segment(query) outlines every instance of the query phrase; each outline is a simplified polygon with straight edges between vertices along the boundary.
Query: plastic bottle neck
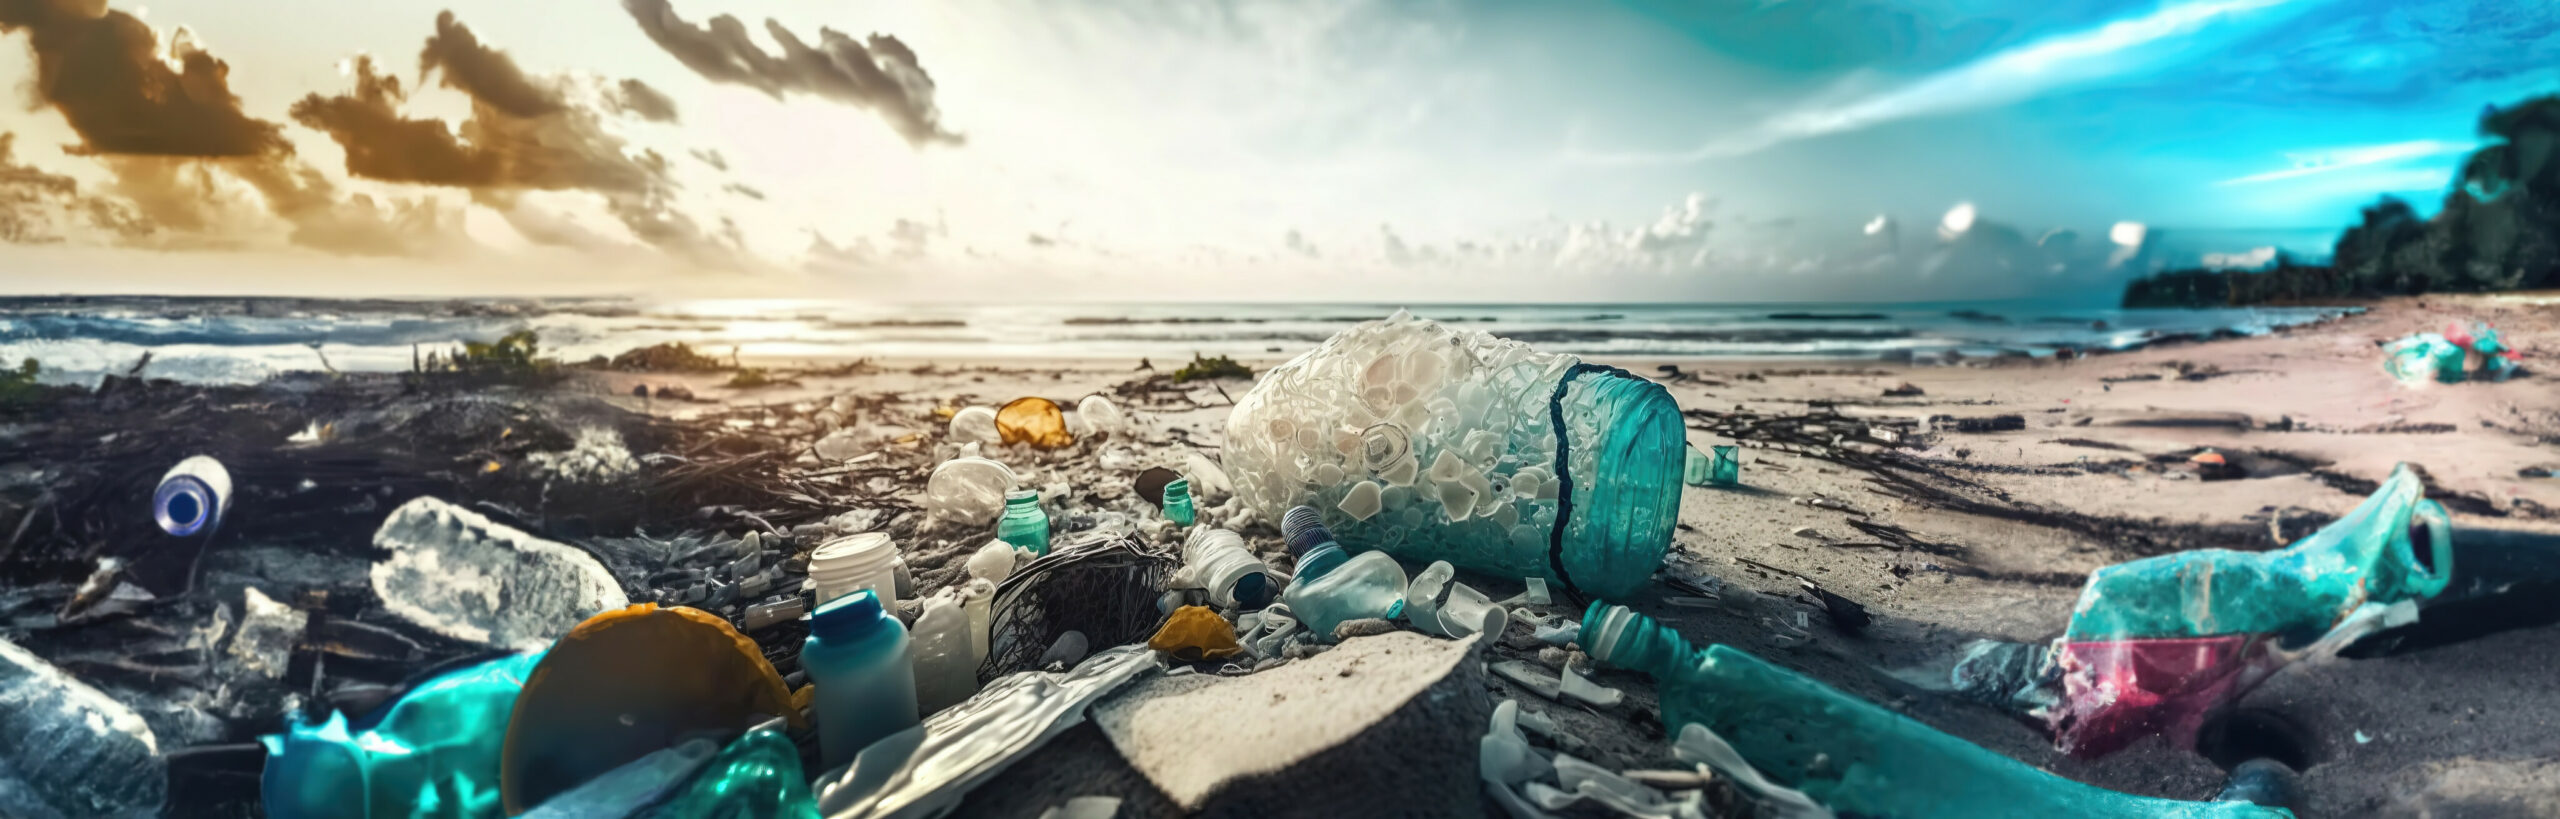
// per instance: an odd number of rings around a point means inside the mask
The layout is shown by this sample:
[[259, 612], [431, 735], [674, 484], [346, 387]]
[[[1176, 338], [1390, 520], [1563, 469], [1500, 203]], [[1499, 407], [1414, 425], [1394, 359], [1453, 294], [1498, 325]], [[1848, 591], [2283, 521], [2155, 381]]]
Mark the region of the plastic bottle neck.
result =
[[811, 632], [813, 637], [826, 643], [844, 643], [860, 639], [890, 622], [876, 594], [866, 589], [848, 594], [822, 606], [811, 616]]

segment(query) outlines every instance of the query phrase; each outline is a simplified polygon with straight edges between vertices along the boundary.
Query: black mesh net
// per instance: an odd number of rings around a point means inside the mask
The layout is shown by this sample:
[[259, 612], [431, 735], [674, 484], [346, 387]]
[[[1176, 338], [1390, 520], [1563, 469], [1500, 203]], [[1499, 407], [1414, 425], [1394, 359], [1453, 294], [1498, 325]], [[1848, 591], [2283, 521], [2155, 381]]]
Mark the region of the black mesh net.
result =
[[988, 655], [978, 674], [983, 681], [1038, 667], [1039, 660], [1063, 633], [1082, 632], [1092, 650], [1146, 640], [1165, 619], [1157, 604], [1180, 560], [1170, 549], [1149, 546], [1125, 534], [1095, 533], [1071, 539], [1014, 572], [1000, 585], [991, 604]]

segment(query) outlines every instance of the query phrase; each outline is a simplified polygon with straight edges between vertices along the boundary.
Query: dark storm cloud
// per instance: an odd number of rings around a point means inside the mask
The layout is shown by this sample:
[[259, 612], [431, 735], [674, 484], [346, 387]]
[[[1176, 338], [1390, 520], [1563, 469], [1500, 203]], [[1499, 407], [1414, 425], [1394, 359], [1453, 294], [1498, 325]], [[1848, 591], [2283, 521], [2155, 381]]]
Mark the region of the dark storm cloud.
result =
[[478, 102], [520, 119], [538, 117], [560, 112], [565, 105], [556, 85], [537, 81], [528, 75], [508, 55], [479, 41], [477, 35], [448, 10], [438, 14], [435, 33], [429, 37], [419, 55], [421, 82], [442, 70], [443, 86], [461, 91]]
[[676, 103], [671, 97], [637, 79], [625, 79], [620, 81], [608, 95], [609, 104], [619, 113], [631, 115], [651, 122], [674, 123], [680, 119]]
[[805, 94], [876, 111], [911, 144], [959, 143], [961, 138], [943, 128], [934, 101], [935, 85], [911, 48], [890, 35], [872, 34], [866, 42], [823, 27], [813, 48], [776, 21], [767, 20], [766, 33], [782, 50], [776, 57], [754, 41], [744, 22], [731, 15], [718, 15], [697, 26], [681, 18], [668, 0], [625, 0], [623, 5], [647, 36], [680, 62], [710, 81], [752, 87], [780, 100], [790, 94]]
[[463, 145], [443, 121], [405, 118], [398, 109], [407, 97], [397, 77], [377, 71], [370, 58], [358, 58], [354, 66], [355, 88], [350, 93], [328, 98], [314, 92], [290, 107], [293, 120], [330, 135], [346, 153], [346, 171], [354, 176], [385, 181], [481, 188], [495, 183], [499, 176], [500, 156], [489, 149]]
[[373, 255], [425, 253], [460, 243], [458, 217], [427, 202], [377, 201], [362, 195], [346, 197], [294, 155], [278, 124], [247, 116], [228, 86], [228, 65], [201, 48], [184, 28], [171, 32], [164, 52], [177, 63], [163, 62], [161, 37], [137, 17], [107, 8], [103, 0], [0, 0], [0, 33], [27, 32], [36, 61], [35, 87], [41, 100], [61, 112], [81, 141], [65, 152], [98, 157], [116, 177], [107, 189], [121, 198], [83, 197], [73, 203], [90, 222], [125, 241], [172, 247], [237, 245], [241, 239], [230, 232], [252, 228], [250, 205], [215, 182], [215, 170], [226, 172], [255, 189], [267, 212], [289, 224], [293, 243], [333, 252]]
[[106, 9], [103, 0], [0, 0], [0, 33], [28, 32], [37, 68], [35, 88], [41, 100], [58, 109], [81, 139], [80, 153], [200, 157], [258, 156], [291, 152], [277, 125], [247, 116], [228, 86], [228, 65], [199, 48], [183, 29], [174, 34], [168, 51], [178, 59], [176, 69], [160, 58], [160, 42], [151, 28], [127, 13]]
[[[530, 118], [510, 113], [506, 103], [473, 95], [473, 115], [456, 130], [440, 120], [408, 118], [399, 110], [406, 98], [397, 78], [379, 72], [367, 58], [355, 63], [355, 89], [337, 96], [309, 95], [292, 106], [292, 117], [301, 124], [326, 133], [345, 150], [349, 175], [376, 180], [464, 188], [507, 188], [637, 193], [666, 185], [664, 162], [653, 154], [627, 155], [623, 140], [604, 131], [596, 112], [566, 104]], [[510, 62], [500, 74], [514, 73]]]

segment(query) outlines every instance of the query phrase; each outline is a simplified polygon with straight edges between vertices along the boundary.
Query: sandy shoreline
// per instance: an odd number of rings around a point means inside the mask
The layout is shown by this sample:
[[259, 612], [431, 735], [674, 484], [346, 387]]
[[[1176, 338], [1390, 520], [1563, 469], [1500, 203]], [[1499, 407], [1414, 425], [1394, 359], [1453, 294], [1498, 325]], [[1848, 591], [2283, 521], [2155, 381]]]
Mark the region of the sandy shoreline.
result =
[[[1691, 444], [1743, 446], [1743, 487], [1685, 489], [1668, 575], [1711, 577], [1713, 601], [1658, 581], [1622, 602], [1699, 642], [1727, 642], [2030, 765], [2111, 789], [2186, 800], [2212, 796], [2230, 763], [2147, 740], [2096, 761], [2062, 757], [2038, 730], [1989, 708], [1925, 689], [1971, 640], [2046, 641], [2060, 632], [2088, 571], [2126, 560], [2194, 548], [2275, 549], [2355, 506], [2398, 462], [2417, 465], [2456, 523], [2457, 575], [2475, 557], [2560, 560], [2560, 478], [2529, 477], [2560, 466], [2560, 374], [2535, 370], [2560, 358], [2560, 307], [2493, 296], [2387, 300], [2361, 314], [2253, 338], [2172, 344], [2071, 360], [1977, 360], [1954, 366], [1852, 361], [1598, 359], [1659, 381], [1685, 412]], [[410, 492], [511, 504], [537, 532], [591, 549], [618, 537], [578, 519], [596, 511], [639, 516], [658, 538], [728, 538], [756, 527], [755, 508], [795, 534], [774, 560], [802, 554], [844, 516], [896, 535], [922, 595], [956, 584], [985, 531], [926, 524], [917, 510], [929, 467], [950, 453], [940, 412], [1040, 395], [1070, 407], [1086, 395], [1109, 394], [1140, 423], [1112, 445], [1141, 467], [1218, 457], [1230, 406], [1252, 386], [1238, 379], [1173, 385], [1158, 377], [1183, 362], [1095, 359], [1049, 362], [883, 359], [819, 370], [765, 361], [787, 385], [732, 389], [729, 373], [578, 373], [559, 385], [415, 390], [394, 376], [336, 379], [316, 375], [224, 392], [227, 429], [186, 439], [252, 460], [298, 451], [286, 435], [345, 418], [351, 435], [400, 436], [380, 415], [433, 420], [413, 459], [368, 463]], [[2215, 756], [2273, 755], [2302, 766], [2303, 816], [2540, 816], [2559, 810], [2560, 716], [2548, 658], [2560, 655], [2560, 626], [2509, 621], [2459, 627], [2442, 645], [2287, 669], [2241, 701], [2246, 728], [2208, 742]], [[278, 600], [317, 600], [324, 617], [389, 621], [368, 607], [362, 548], [392, 487], [356, 504], [267, 500], [263, 517], [203, 558], [208, 594], [161, 614], [187, 622], [251, 586]], [[242, 740], [239, 730], [273, 730], [264, 712], [288, 692], [271, 686], [232, 706], [237, 725], [177, 721], [185, 688], [96, 658], [164, 637], [168, 626], [141, 618], [63, 629], [48, 614], [88, 564], [68, 552], [31, 564], [60, 577], [0, 591], [0, 631], [144, 708], [171, 747]], [[1558, 703], [1500, 678], [1486, 692], [1552, 718], [1562, 730], [1553, 747], [1613, 770], [1674, 767], [1647, 677], [1605, 670], [1593, 679], [1628, 692], [1628, 704], [1610, 710]], [[621, 484], [555, 499], [540, 454], [590, 423], [619, 426], [653, 485], [668, 463], [713, 464], [794, 488], [788, 500], [727, 485], [670, 499]], [[2384, 375], [2376, 343], [2475, 317], [2496, 323], [2525, 355], [2526, 375], [2508, 382], [2404, 387]], [[1015, 446], [993, 453], [1075, 516], [1153, 520], [1127, 486], [1137, 468], [1102, 468], [1101, 448], [1081, 445], [1046, 454]], [[1967, 497], [1897, 491], [1872, 469], [1787, 451], [1782, 435], [1720, 436], [1750, 425], [1904, 430], [1891, 460]], [[203, 402], [189, 387], [126, 386], [77, 399], [118, 429]], [[73, 424], [29, 417], [0, 433], [89, 457], [108, 445]], [[810, 454], [827, 427], [811, 421], [832, 400], [871, 456], [839, 468]], [[1068, 792], [976, 791], [961, 814], [1034, 817]], [[1078, 783], [1088, 751], [1109, 747], [1089, 725], [1060, 736], [1046, 781]], [[460, 648], [418, 637], [426, 656], [365, 666], [333, 661], [330, 681], [397, 680], [411, 665]], [[1838, 628], [1806, 582], [1866, 607], [1874, 621], [1862, 631]], [[89, 543], [59, 521], [38, 526], [17, 559]], [[785, 675], [796, 669], [797, 632], [788, 627], [753, 633]], [[2187, 457], [2209, 447], [2247, 471], [2240, 479], [2199, 481]], [[1289, 566], [1276, 529], [1264, 520], [1241, 528], [1273, 568]], [[111, 435], [123, 466], [165, 470], [152, 444]], [[625, 573], [635, 600], [668, 591], [649, 585], [673, 566], [663, 558]], [[120, 505], [63, 511], [63, 518], [148, 526]], [[1460, 575], [1497, 599], [1521, 590], [1520, 579]], [[26, 503], [53, 484], [0, 485], [0, 502]], [[1902, 544], [1879, 543], [1852, 523], [1907, 533]], [[1126, 816], [1160, 815], [1136, 792]], [[1487, 659], [1538, 660], [1514, 645]], [[1286, 358], [1247, 360], [1257, 373]]]
[[[2461, 527], [2560, 538], [2560, 480], [2522, 477], [2521, 470], [2560, 466], [2560, 374], [2533, 373], [2509, 382], [2403, 388], [2382, 373], [2377, 343], [2472, 317], [2497, 323], [2533, 366], [2560, 361], [2560, 308], [2491, 296], [2385, 300], [2361, 314], [2254, 338], [2173, 344], [2076, 360], [1913, 366], [1864, 361], [1606, 360], [1662, 381], [1685, 410], [1799, 413], [1825, 405], [1851, 417], [1899, 418], [2024, 416], [2022, 431], [1944, 435], [1920, 453], [2026, 505], [2067, 511], [2157, 533], [2130, 544], [1904, 503], [1866, 490], [1856, 476], [1809, 459], [1746, 446], [1745, 491], [1688, 490], [1676, 547], [1731, 584], [1760, 591], [1765, 608], [1705, 611], [1629, 601], [1701, 640], [1726, 640], [1879, 700], [1983, 745], [2071, 777], [2132, 792], [2188, 798], [2207, 796], [2222, 775], [2208, 760], [2149, 743], [2095, 762], [2059, 757], [2034, 730], [1980, 707], [1912, 693], [1889, 674], [1932, 665], [1975, 637], [2037, 641], [2058, 633], [2087, 570], [2175, 547], [2271, 548], [2350, 508], [2398, 462], [2418, 463]], [[2402, 656], [2286, 670], [2242, 705], [2281, 712], [2303, 730], [2308, 816], [2413, 815], [2424, 806], [2483, 805], [2534, 813], [2560, 793], [2550, 768], [2497, 761], [2560, 756], [2560, 734], [2481, 730], [2484, 716], [2502, 712], [2548, 727], [2560, 719], [2541, 658], [2560, 652], [2560, 630], [2536, 627]], [[992, 362], [881, 360], [878, 373], [739, 394], [693, 378], [703, 398], [771, 403], [839, 392], [893, 392], [955, 406], [1036, 394], [1067, 402], [1136, 376], [1134, 361]], [[1960, 557], [1835, 548], [1791, 534], [1804, 526], [1842, 539], [1844, 514], [1789, 502], [1816, 494], [1847, 500], [1876, 519], [1963, 549]], [[1793, 576], [1804, 575], [1869, 607], [1878, 624], [1856, 639], [1828, 630]], [[2209, 446], [2256, 468], [2245, 480], [2204, 482], [2159, 466]], [[1224, 399], [1206, 387], [1191, 391], [1201, 408], [1157, 417], [1210, 444], [1223, 437]], [[1812, 643], [1779, 647], [1760, 618], [1812, 611]], [[1598, 754], [1605, 763], [1635, 763], [1661, 740], [1621, 735]], [[1693, 444], [1729, 443], [1701, 430], [1693, 417]], [[1885, 389], [1908, 383], [1920, 396], [1885, 398]], [[1641, 690], [1641, 678], [1615, 674], [1607, 683]], [[665, 379], [613, 375], [615, 385]], [[2407, 696], [2413, 680], [2428, 693], [2421, 702]], [[1257, 371], [1284, 358], [1250, 361]]]

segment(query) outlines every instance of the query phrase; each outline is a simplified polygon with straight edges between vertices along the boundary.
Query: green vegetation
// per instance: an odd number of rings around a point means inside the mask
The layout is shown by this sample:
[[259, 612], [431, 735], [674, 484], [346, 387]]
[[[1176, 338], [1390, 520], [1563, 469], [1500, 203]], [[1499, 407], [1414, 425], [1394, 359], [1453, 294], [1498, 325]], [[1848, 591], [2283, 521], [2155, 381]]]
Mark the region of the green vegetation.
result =
[[1198, 379], [1237, 378], [1246, 379], [1252, 378], [1252, 371], [1227, 356], [1208, 358], [1195, 353], [1195, 359], [1172, 374], [1172, 380], [1176, 383], [1184, 383]]
[[631, 372], [706, 372], [731, 369], [734, 365], [699, 353], [683, 342], [671, 341], [647, 347], [633, 349], [613, 357], [607, 366], [613, 370]]
[[508, 334], [493, 342], [465, 342], [460, 349], [445, 353], [430, 353], [416, 366], [419, 372], [463, 375], [504, 380], [526, 379], [557, 374], [561, 368], [557, 359], [540, 357], [538, 336], [533, 330], [520, 330]]
[[2266, 272], [2175, 271], [2131, 283], [2124, 298], [2125, 307], [2198, 307], [2349, 299], [2408, 294], [2560, 288], [2560, 94], [2487, 111], [2478, 125], [2485, 145], [2468, 158], [2437, 216], [2422, 220], [2407, 202], [2387, 196], [2362, 211], [2361, 221], [2339, 237], [2330, 267], [2296, 265], [2287, 260]]
[[23, 360], [15, 370], [0, 370], [0, 403], [15, 403], [32, 399], [41, 392], [36, 380], [42, 368], [38, 360], [31, 357]]

